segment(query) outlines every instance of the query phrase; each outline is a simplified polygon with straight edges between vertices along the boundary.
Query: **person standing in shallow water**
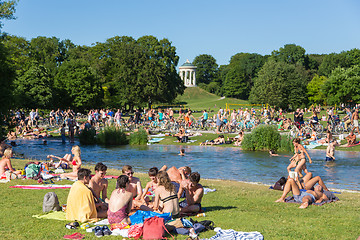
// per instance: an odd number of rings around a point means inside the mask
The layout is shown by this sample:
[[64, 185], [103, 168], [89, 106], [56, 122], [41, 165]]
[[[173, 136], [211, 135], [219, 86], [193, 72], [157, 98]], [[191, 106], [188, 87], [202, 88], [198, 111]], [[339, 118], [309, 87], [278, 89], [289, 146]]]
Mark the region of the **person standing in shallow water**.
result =
[[295, 168], [295, 171], [297, 174], [298, 175], [296, 180], [299, 181], [299, 177], [302, 177], [300, 170], [306, 162], [305, 154], [308, 158], [311, 165], [312, 161], [309, 155], [306, 150], [300, 143], [300, 138], [295, 138], [293, 141], [294, 147], [294, 151], [295, 153], [292, 158], [290, 158], [291, 163], [289, 164], [287, 168], [288, 172], [290, 172], [291, 168]]

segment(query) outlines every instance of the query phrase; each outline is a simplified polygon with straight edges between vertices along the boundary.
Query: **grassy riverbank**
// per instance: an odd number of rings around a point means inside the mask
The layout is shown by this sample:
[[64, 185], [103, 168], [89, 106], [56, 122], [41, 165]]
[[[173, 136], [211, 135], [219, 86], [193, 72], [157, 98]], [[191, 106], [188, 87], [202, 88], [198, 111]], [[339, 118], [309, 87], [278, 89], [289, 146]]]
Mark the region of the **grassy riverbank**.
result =
[[[201, 180], [202, 184], [210, 188], [216, 188], [217, 191], [204, 196], [203, 205], [206, 209], [206, 216], [196, 220], [213, 220], [217, 226], [226, 229], [233, 229], [239, 231], [257, 231], [263, 234], [266, 239], [356, 239], [360, 234], [360, 213], [358, 209], [360, 208], [359, 193], [344, 192], [338, 195], [340, 201], [322, 206], [311, 206], [307, 209], [299, 209], [297, 204], [273, 202], [281, 195], [281, 191], [270, 190], [265, 186], [233, 181], [207, 180]], [[69, 230], [65, 228], [66, 221], [36, 219], [30, 216], [42, 213], [42, 203], [45, 193], [53, 191], [58, 195], [60, 204], [65, 204], [69, 189], [41, 190], [26, 190], [9, 188], [10, 185], [25, 184], [35, 184], [34, 180], [13, 180], [9, 183], [0, 184], [2, 199], [0, 203], [0, 217], [2, 221], [0, 228], [1, 239], [63, 239], [64, 234], [72, 234], [76, 230]], [[13, 160], [13, 165], [21, 169], [27, 160]], [[140, 177], [144, 187], [149, 178], [144, 174], [135, 173], [135, 176]], [[200, 238], [207, 238], [214, 235], [213, 230], [200, 234]], [[94, 235], [79, 229], [78, 232], [86, 234], [86, 239], [97, 239]], [[109, 183], [109, 195], [115, 187], [115, 180], [111, 179]], [[115, 170], [109, 170], [107, 175], [119, 175], [121, 171]], [[61, 181], [57, 184], [71, 184], [71, 181]], [[179, 235], [175, 239], [185, 239], [186, 237]], [[87, 166], [93, 171], [93, 166]]]

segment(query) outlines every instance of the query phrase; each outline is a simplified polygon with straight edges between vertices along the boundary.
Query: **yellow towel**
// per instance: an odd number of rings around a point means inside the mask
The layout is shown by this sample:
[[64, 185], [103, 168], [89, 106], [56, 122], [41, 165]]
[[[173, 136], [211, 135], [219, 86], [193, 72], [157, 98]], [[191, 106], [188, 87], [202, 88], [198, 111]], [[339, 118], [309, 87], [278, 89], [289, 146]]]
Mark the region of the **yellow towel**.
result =
[[80, 181], [76, 181], [72, 186], [69, 193], [67, 201], [66, 216], [67, 220], [84, 222], [89, 220], [93, 221], [97, 217], [97, 213], [94, 199], [93, 195], [91, 191], [84, 183]]

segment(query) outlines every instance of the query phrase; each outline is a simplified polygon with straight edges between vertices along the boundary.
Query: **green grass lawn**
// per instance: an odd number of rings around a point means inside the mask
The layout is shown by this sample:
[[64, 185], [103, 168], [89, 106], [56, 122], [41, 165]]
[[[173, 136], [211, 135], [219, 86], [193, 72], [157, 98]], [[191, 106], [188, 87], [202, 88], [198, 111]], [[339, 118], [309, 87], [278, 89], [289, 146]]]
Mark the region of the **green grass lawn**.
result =
[[186, 108], [189, 108], [193, 110], [200, 110], [209, 109], [218, 111], [221, 106], [221, 108], [225, 108], [226, 107], [226, 103], [233, 104], [249, 104], [248, 100], [243, 100], [231, 98], [221, 98], [221, 97], [214, 94], [208, 92], [198, 87], [192, 87], [190, 88], [186, 88], [184, 94], [176, 98], [175, 102], [182, 103], [180, 104], [186, 105]]
[[[204, 196], [202, 205], [206, 208], [206, 217], [197, 218], [196, 220], [213, 220], [216, 226], [225, 229], [233, 229], [239, 231], [257, 231], [263, 234], [265, 239], [356, 239], [360, 234], [360, 209], [359, 193], [344, 192], [338, 195], [340, 201], [322, 206], [311, 206], [307, 209], [298, 209], [298, 204], [280, 203], [273, 202], [281, 195], [281, 191], [269, 190], [268, 186], [249, 184], [235, 181], [201, 180], [202, 184], [210, 188], [216, 188], [217, 191]], [[83, 230], [70, 230], [65, 228], [66, 221], [49, 220], [32, 218], [32, 214], [42, 214], [42, 204], [44, 195], [49, 191], [53, 191], [58, 195], [60, 204], [65, 204], [69, 189], [41, 190], [33, 190], [11, 189], [9, 185], [24, 184], [35, 184], [35, 180], [13, 180], [9, 183], [0, 184], [2, 199], [0, 203], [0, 217], [2, 221], [0, 228], [1, 239], [63, 239], [64, 235], [71, 234], [76, 231], [86, 234], [86, 239], [97, 239], [93, 234], [87, 233]], [[146, 175], [136, 173], [135, 176], [141, 177], [143, 188], [149, 179]], [[24, 166], [26, 160], [13, 160], [14, 166], [20, 168]], [[201, 238], [208, 238], [216, 234], [212, 231], [199, 234]], [[109, 180], [109, 194], [115, 187], [115, 180]], [[118, 170], [109, 170], [107, 175], [120, 175]], [[177, 235], [175, 239], [185, 239], [185, 236]], [[69, 181], [62, 181], [58, 184], [69, 184]], [[89, 169], [94, 170], [92, 165]], [[105, 237], [111, 239], [114, 237]]]

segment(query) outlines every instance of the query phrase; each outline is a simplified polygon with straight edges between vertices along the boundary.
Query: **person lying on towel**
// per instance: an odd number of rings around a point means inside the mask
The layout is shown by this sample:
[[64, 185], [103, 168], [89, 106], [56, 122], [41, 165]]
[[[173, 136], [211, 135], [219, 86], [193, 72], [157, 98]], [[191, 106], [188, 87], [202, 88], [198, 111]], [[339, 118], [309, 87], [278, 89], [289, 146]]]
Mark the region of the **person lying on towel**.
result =
[[92, 219], [101, 218], [107, 218], [107, 211], [101, 211], [97, 212], [95, 204], [94, 196], [92, 192], [87, 185], [90, 181], [90, 176], [91, 172], [89, 169], [81, 168], [77, 172], [78, 177], [78, 181], [73, 184], [71, 188], [67, 200], [66, 220], [85, 222]]
[[310, 204], [315, 203], [320, 203], [324, 200], [329, 200], [326, 196], [323, 191], [323, 187], [319, 185], [317, 185], [314, 189], [314, 191], [310, 190], [304, 191], [300, 191], [299, 187], [293, 178], [289, 178], [286, 183], [284, 189], [283, 193], [281, 197], [275, 202], [285, 202], [285, 199], [287, 195], [290, 191], [292, 191], [294, 199], [297, 203], [301, 203], [300, 207], [298, 208], [307, 208]]

